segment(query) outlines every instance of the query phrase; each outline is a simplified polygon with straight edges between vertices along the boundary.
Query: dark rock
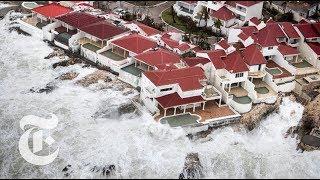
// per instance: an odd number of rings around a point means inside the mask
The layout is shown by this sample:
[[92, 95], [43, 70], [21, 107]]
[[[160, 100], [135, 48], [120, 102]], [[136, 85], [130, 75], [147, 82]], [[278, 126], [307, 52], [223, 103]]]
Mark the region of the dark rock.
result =
[[203, 177], [202, 168], [202, 164], [201, 166], [200, 160], [198, 156], [198, 153], [189, 153], [186, 158], [186, 160], [184, 166], [183, 171], [180, 175], [179, 173], [179, 179], [199, 179]]
[[47, 94], [51, 92], [58, 87], [52, 83], [48, 83], [44, 88], [36, 88], [34, 87], [30, 89], [30, 92], [35, 93], [43, 93], [45, 92]]
[[[268, 104], [262, 103], [254, 106], [251, 111], [242, 115], [240, 119], [240, 123], [241, 123], [250, 131], [254, 129], [260, 122], [261, 120], [274, 111], [278, 110], [279, 107], [282, 101], [284, 94], [280, 94], [278, 98], [274, 104]], [[292, 98], [293, 100], [293, 97]]]
[[68, 169], [72, 166], [70, 165], [66, 165], [68, 166], [64, 167], [62, 171], [64, 172], [69, 170]]
[[132, 113], [136, 110], [136, 106], [132, 103], [128, 104], [124, 104], [120, 105], [120, 107], [118, 109], [119, 115], [128, 114], [128, 113]]
[[106, 176], [108, 176], [112, 174], [115, 170], [115, 165], [107, 165], [103, 166], [95, 166], [89, 170], [92, 172], [98, 173], [101, 172], [101, 175]]
[[80, 74], [76, 72], [69, 72], [64, 74], [63, 74], [57, 78], [61, 79], [59, 80], [71, 80], [75, 78]]

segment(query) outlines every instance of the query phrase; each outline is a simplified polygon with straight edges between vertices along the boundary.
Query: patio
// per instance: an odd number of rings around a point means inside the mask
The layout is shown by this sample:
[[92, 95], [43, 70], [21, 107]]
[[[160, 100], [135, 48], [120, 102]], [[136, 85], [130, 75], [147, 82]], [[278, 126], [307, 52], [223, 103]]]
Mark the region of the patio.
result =
[[61, 33], [55, 36], [54, 39], [59, 42], [67, 46], [69, 46], [69, 39], [70, 39], [72, 35], [68, 34], [70, 33], [65, 32], [63, 33]]
[[277, 64], [272, 60], [268, 60], [267, 63], [266, 67], [266, 71], [272, 75], [274, 79], [282, 78], [286, 77], [290, 77], [293, 76], [290, 72], [285, 69]]
[[95, 52], [101, 49], [101, 48], [90, 43], [87, 43], [83, 45], [83, 47], [92, 51]]
[[[231, 89], [229, 93], [230, 94], [231, 94], [237, 97], [241, 97], [249, 95], [248, 94], [248, 93], [244, 88], [240, 87], [231, 87]], [[228, 92], [228, 89], [225, 90]]]
[[44, 21], [40, 22], [42, 21], [39, 21], [37, 17], [31, 17], [29, 18], [23, 19], [23, 21], [31, 25], [40, 29], [43, 29], [41, 28], [49, 24], [51, 22]]
[[221, 95], [216, 88], [213, 87], [215, 86], [209, 85], [205, 86], [205, 88], [203, 94], [204, 99], [216, 99], [221, 97]]
[[103, 46], [103, 44], [101, 43], [99, 43], [88, 38], [84, 37], [85, 38], [81, 38], [78, 40], [79, 44], [82, 44], [80, 45], [90, 43], [92, 45], [101, 49]]
[[314, 67], [304, 59], [303, 58], [300, 62], [296, 63], [292, 63], [293, 66], [296, 67], [297, 71], [297, 75], [301, 75], [314, 74], [318, 72], [318, 69]]
[[173, 116], [170, 116], [164, 117], [160, 119], [160, 123], [164, 124], [167, 123], [172, 127], [177, 127], [182, 126], [191, 125], [199, 123], [198, 121], [202, 118], [197, 115], [189, 113], [185, 113], [187, 114], [181, 114]]
[[108, 50], [100, 53], [100, 54], [106, 57], [115, 61], [121, 61], [125, 59], [126, 59], [126, 58], [114, 53], [113, 51], [112, 53], [112, 49], [110, 49]]
[[271, 97], [277, 96], [277, 93], [265, 82], [260, 79], [255, 79], [254, 78], [253, 83], [255, 86], [255, 90], [257, 93], [258, 100], [259, 99], [263, 99]]
[[141, 73], [144, 71], [140, 69], [134, 66], [136, 65], [132, 64], [123, 68], [122, 69], [122, 70], [131, 74], [138, 77], [141, 77]]
[[[193, 108], [190, 108], [186, 109], [186, 113], [188, 112], [194, 114], [199, 115], [201, 118], [200, 122], [208, 122], [215, 119], [220, 118], [236, 115], [236, 111], [235, 113], [228, 105], [223, 105], [220, 107], [218, 106], [218, 102], [215, 100], [210, 100], [212, 101], [207, 101], [205, 105], [205, 109], [203, 111], [202, 106], [200, 106], [196, 107], [194, 112], [193, 113]], [[156, 121], [159, 121], [160, 118], [164, 116], [164, 111], [160, 106], [160, 115], [155, 118]], [[174, 109], [172, 108], [168, 109], [167, 108], [166, 115], [169, 116], [170, 116], [174, 114]], [[183, 114], [184, 114], [184, 110], [179, 108], [177, 108], [176, 111], [176, 115]]]

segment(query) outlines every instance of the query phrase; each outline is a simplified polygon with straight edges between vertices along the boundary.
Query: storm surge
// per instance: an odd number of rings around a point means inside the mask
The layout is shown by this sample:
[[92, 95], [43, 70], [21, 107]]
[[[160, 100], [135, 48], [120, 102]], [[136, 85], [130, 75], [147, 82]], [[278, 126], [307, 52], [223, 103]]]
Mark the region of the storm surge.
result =
[[[57, 57], [45, 59], [47, 55], [53, 51], [46, 43], [35, 37], [22, 35], [14, 31], [10, 32], [5, 20], [0, 20], [0, 27], [0, 161], [0, 178], [61, 178], [65, 177], [64, 168], [70, 164], [68, 178], [95, 178], [104, 177], [100, 172], [92, 171], [92, 167], [103, 167], [109, 165], [114, 165], [116, 170], [107, 177], [114, 178], [178, 178], [184, 166], [185, 157], [192, 152], [198, 153], [203, 169], [204, 178], [320, 178], [320, 152], [316, 151], [302, 153], [296, 150], [297, 139], [289, 137], [284, 139], [285, 132], [293, 125], [297, 125], [302, 116], [304, 106], [285, 98], [278, 112], [271, 114], [253, 131], [248, 132], [241, 127], [226, 127], [215, 130], [206, 139], [190, 140], [182, 129], [175, 129], [156, 123], [147, 112], [143, 112], [139, 115], [109, 115], [122, 104], [130, 102], [134, 94], [127, 95], [115, 88], [98, 89], [95, 83], [86, 88], [76, 84], [76, 81], [96, 70], [92, 67], [85, 67], [81, 64], [77, 64], [53, 69], [52, 64], [62, 60]], [[19, 121], [26, 115], [45, 117], [52, 112], [60, 119], [57, 128], [51, 133], [55, 141], [52, 149], [60, 148], [58, 157], [50, 164], [43, 166], [35, 166], [25, 161], [21, 156], [18, 149], [19, 139], [23, 133], [19, 126]], [[55, 88], [50, 93], [31, 93], [30, 89], [43, 87], [52, 82]], [[55, 78], [70, 71], [80, 73], [75, 79], [63, 81]]]

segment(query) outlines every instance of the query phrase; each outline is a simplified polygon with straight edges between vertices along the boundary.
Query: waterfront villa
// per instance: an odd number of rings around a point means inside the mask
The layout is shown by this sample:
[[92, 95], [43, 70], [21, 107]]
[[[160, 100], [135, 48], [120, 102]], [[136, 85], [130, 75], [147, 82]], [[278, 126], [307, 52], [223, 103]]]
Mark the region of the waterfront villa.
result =
[[303, 43], [299, 34], [298, 30], [294, 27], [292, 23], [286, 22], [277, 22], [267, 21], [267, 23], [252, 23], [251, 26], [233, 29], [230, 29], [230, 33], [228, 39], [228, 43], [234, 44], [245, 47], [255, 43], [261, 46], [262, 53], [267, 61], [266, 68], [268, 80], [276, 92], [282, 91], [283, 92], [289, 92], [293, 90], [295, 86], [295, 76], [305, 76], [316, 73], [317, 69], [312, 66], [301, 54], [298, 47]]
[[147, 37], [152, 38], [152, 36], [158, 35], [162, 32], [156, 29], [146, 25], [137, 21], [135, 21], [133, 22], [125, 23], [124, 26], [132, 31], [138, 32], [141, 35]]
[[203, 71], [200, 67], [194, 66], [196, 67], [189, 67], [177, 69], [148, 71], [142, 74], [141, 83], [141, 91], [140, 96], [142, 101], [155, 118], [157, 120], [163, 123], [163, 122], [183, 125], [184, 123], [193, 124], [201, 123], [202, 124], [212, 123], [221, 119], [226, 119], [239, 116], [239, 114], [226, 104], [221, 105], [222, 97], [219, 91], [207, 82], [206, 77]]
[[67, 49], [71, 48], [72, 51], [76, 51], [80, 49], [80, 45], [77, 43], [78, 39], [82, 38], [83, 33], [81, 33], [79, 29], [89, 25], [92, 24], [105, 20], [106, 19], [102, 18], [82, 12], [74, 12], [61, 16], [59, 16], [56, 21], [56, 24], [52, 30], [51, 30], [54, 35], [53, 40], [54, 43], [58, 46], [62, 48]]
[[[191, 17], [198, 25], [201, 18], [200, 26], [212, 27], [212, 29], [216, 31], [218, 30], [214, 25], [217, 20], [221, 20], [220, 21], [222, 25], [220, 29], [222, 33], [227, 34], [230, 27], [239, 27], [244, 25], [248, 21], [255, 16], [258, 20], [262, 18], [262, 13], [263, 1], [176, 1], [173, 7], [174, 7], [175, 12], [179, 15], [187, 16]], [[203, 8], [209, 12], [209, 19], [206, 21], [201, 17]]]
[[72, 9], [59, 5], [61, 4], [55, 3], [49, 3], [51, 4], [47, 4], [33, 8], [32, 11], [31, 17], [25, 17], [21, 19], [23, 20], [18, 20], [21, 30], [22, 30], [32, 35], [39, 36], [37, 37], [43, 38], [47, 35], [46, 34], [48, 27], [52, 23], [56, 20], [56, 18], [60, 16], [71, 12], [73, 10]]
[[[58, 46], [74, 52], [79, 52], [84, 57], [98, 64], [108, 67], [117, 74], [119, 79], [135, 87], [140, 93], [140, 101], [158, 122], [169, 124], [173, 127], [190, 125], [219, 124], [239, 119], [240, 114], [249, 112], [255, 103], [275, 103], [279, 92], [289, 92], [298, 87], [297, 82], [303, 87], [302, 78], [310, 83], [316, 80], [310, 76], [319, 72], [320, 60], [320, 38], [319, 23], [312, 23], [294, 24], [287, 22], [261, 21], [260, 6], [262, 2], [241, 1], [237, 2], [211, 1], [177, 1], [173, 8], [178, 6], [180, 11], [194, 18], [198, 18], [199, 7], [206, 7], [209, 11], [209, 25], [219, 19], [229, 33], [227, 39], [223, 38], [212, 46], [212, 50], [205, 51], [194, 45], [182, 41], [182, 33], [171, 31], [162, 32], [136, 21], [115, 23], [111, 16], [103, 15], [99, 16], [72, 10], [55, 3], [45, 5], [33, 9], [33, 13], [39, 22], [48, 22], [40, 30], [38, 26], [33, 26], [35, 33], [41, 34], [41, 38], [51, 41]], [[181, 55], [190, 51], [194, 52], [196, 57], [182, 57]], [[31, 27], [24, 18], [20, 23]], [[248, 21], [248, 26], [237, 28], [227, 28], [241, 26]], [[253, 12], [254, 7], [257, 12]]]
[[[118, 72], [119, 73], [121, 69], [134, 63], [133, 57], [139, 54], [155, 48], [158, 46], [156, 42], [153, 41], [148, 38], [143, 36], [136, 33], [131, 34], [123, 36], [119, 38], [111, 40], [105, 47], [100, 50], [99, 49], [98, 58], [98, 62], [104, 65], [109, 67], [114, 71]], [[130, 85], [138, 86], [138, 83], [131, 84], [134, 83], [131, 81]], [[130, 81], [125, 81], [128, 82]]]
[[300, 35], [302, 39], [300, 46], [298, 48], [299, 50], [307, 61], [315, 67], [319, 69], [320, 67], [320, 25], [319, 21], [314, 23], [310, 23], [298, 24], [294, 26], [299, 30]]
[[185, 53], [189, 51], [196, 46], [189, 44], [185, 42], [180, 41], [182, 40], [177, 41], [177, 40], [171, 38], [172, 35], [166, 33], [161, 36], [161, 37], [157, 39], [157, 41], [159, 45], [168, 49], [180, 55]]
[[106, 21], [99, 21], [99, 22], [91, 24], [87, 26], [81, 27], [79, 29], [81, 34], [81, 38], [77, 40], [77, 41], [81, 47], [80, 50], [82, 55], [88, 59], [94, 62], [98, 61], [98, 57], [99, 50], [100, 50], [105, 46], [107, 46], [107, 42], [110, 40], [125, 36], [125, 35], [129, 35], [129, 33], [128, 29], [125, 29], [114, 25]]

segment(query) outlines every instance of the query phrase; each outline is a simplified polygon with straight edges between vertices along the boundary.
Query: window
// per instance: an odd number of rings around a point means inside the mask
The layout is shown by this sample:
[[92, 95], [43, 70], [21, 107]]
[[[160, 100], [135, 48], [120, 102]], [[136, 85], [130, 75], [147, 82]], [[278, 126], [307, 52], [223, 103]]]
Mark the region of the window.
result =
[[273, 49], [273, 47], [268, 47], [268, 51], [269, 50]]
[[162, 92], [167, 91], [173, 90], [172, 89], [174, 88], [166, 88], [164, 89], [159, 90]]
[[236, 78], [243, 77], [244, 73], [237, 73], [236, 76]]

